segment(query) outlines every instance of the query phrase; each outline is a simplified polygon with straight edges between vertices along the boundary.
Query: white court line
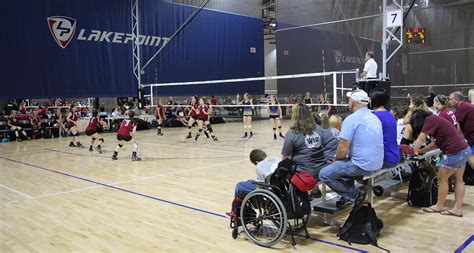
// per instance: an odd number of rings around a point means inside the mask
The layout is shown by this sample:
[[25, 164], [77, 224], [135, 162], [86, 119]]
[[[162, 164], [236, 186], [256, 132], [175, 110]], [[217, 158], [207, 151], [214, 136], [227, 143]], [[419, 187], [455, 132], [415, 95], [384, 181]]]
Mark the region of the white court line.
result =
[[[205, 166], [189, 169], [181, 170], [167, 173], [159, 174], [152, 176], [143, 177], [135, 179], [123, 181], [112, 183], [106, 183], [107, 185], [114, 186], [128, 183], [135, 182], [152, 179], [154, 178], [167, 176], [171, 175], [178, 174], [195, 171], [214, 167], [218, 166], [222, 166], [234, 163], [240, 163], [240, 162], [248, 160], [249, 159], [243, 159], [239, 160], [230, 162], [211, 165]], [[84, 191], [87, 190], [99, 188], [103, 188], [106, 186], [102, 186], [98, 185], [100, 186], [94, 186], [65, 191], [42, 195], [33, 197], [28, 195], [30, 200], [31, 199], [37, 199], [65, 194]], [[15, 200], [16, 201], [11, 201], [4, 204], [5, 205], [15, 202], [19, 202]]]
[[0, 183], [0, 187], [1, 187], [17, 194], [27, 198], [30, 199], [34, 198], [33, 197], [27, 194], [16, 190], [1, 184]]

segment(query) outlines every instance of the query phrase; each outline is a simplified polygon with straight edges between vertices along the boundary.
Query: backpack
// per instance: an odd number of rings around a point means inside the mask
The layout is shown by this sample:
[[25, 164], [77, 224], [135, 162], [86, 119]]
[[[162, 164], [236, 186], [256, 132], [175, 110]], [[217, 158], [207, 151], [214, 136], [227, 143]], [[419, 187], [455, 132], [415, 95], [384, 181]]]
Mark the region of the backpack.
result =
[[469, 164], [466, 164], [465, 170], [464, 172], [463, 179], [466, 185], [474, 185], [474, 169], [469, 166]]
[[287, 214], [288, 219], [301, 219], [306, 215], [310, 214], [311, 210], [310, 202], [309, 197], [307, 192], [302, 192], [290, 182], [288, 191], [286, 193], [284, 204]]
[[423, 161], [418, 164], [418, 166], [415, 164], [410, 164], [411, 170], [412, 168], [412, 173], [409, 184], [407, 200], [408, 204], [413, 206], [420, 207], [428, 207], [436, 204], [438, 199], [438, 183], [436, 175], [436, 168], [427, 161]]
[[354, 208], [350, 213], [348, 218], [344, 224], [339, 230], [338, 237], [342, 240], [347, 241], [350, 245], [352, 242], [362, 244], [372, 244], [378, 247], [377, 244], [377, 240], [380, 236], [382, 232], [383, 226], [383, 222], [377, 218], [375, 211], [372, 207], [370, 203], [365, 203], [358, 209]]

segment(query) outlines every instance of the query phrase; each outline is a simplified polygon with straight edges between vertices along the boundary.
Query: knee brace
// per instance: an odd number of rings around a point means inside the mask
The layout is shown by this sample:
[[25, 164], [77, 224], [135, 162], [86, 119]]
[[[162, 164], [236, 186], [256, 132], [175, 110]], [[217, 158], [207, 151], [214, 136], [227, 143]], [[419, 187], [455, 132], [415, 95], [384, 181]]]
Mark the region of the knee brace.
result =
[[122, 144], [118, 144], [118, 145], [121, 149], [123, 146]]
[[405, 139], [407, 138], [402, 137], [400, 144], [402, 144], [409, 145], [413, 143], [413, 141], [411, 140]]
[[188, 125], [188, 129], [191, 129], [192, 127]]
[[209, 123], [207, 126], [206, 124], [206, 128], [211, 132], [212, 132], [212, 127]]
[[95, 141], [97, 139], [93, 137], [92, 136], [92, 141]]
[[199, 129], [198, 133], [199, 132], [200, 134], [203, 130], [204, 129]]
[[283, 126], [278, 126], [279, 129], [283, 128], [281, 127]]
[[158, 127], [161, 128], [162, 126], [162, 124], [158, 124]]
[[132, 145], [134, 149], [138, 149], [138, 145], [137, 142], [134, 141], [134, 143]]
[[100, 138], [99, 141], [103, 142], [106, 141], [102, 138]]
[[274, 131], [278, 128], [273, 127], [273, 131]]

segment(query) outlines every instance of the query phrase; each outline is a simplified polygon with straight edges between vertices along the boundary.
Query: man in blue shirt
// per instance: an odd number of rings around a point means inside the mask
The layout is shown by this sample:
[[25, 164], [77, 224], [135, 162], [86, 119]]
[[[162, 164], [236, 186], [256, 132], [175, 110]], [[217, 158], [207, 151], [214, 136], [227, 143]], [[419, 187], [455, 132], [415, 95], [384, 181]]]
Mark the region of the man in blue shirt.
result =
[[342, 196], [343, 200], [348, 200], [354, 202], [356, 207], [360, 207], [366, 197], [366, 192], [358, 189], [354, 186], [354, 181], [346, 179], [349, 177], [364, 176], [369, 175], [382, 168], [384, 155], [383, 136], [381, 121], [367, 108], [370, 99], [365, 91], [361, 90], [356, 90], [346, 94], [349, 98], [349, 108], [352, 113], [344, 120], [340, 134], [340, 141], [337, 149], [334, 163], [322, 169], [319, 174], [320, 180]]

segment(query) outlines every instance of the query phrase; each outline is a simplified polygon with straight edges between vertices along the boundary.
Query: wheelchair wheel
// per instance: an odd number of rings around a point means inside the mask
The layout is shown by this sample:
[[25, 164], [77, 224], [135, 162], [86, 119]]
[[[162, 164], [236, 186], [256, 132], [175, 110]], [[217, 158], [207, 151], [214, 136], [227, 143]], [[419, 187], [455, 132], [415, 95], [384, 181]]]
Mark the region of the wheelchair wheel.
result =
[[279, 198], [271, 191], [263, 189], [258, 189], [248, 194], [244, 199], [242, 203], [240, 219], [245, 232], [250, 239], [259, 246], [270, 247], [278, 243], [285, 235], [287, 228], [287, 214], [283, 204]]

